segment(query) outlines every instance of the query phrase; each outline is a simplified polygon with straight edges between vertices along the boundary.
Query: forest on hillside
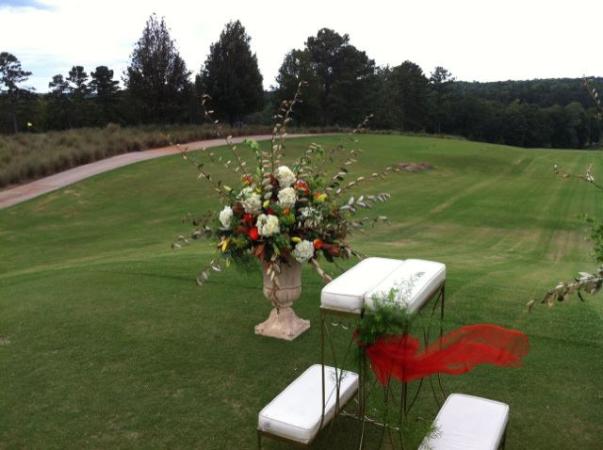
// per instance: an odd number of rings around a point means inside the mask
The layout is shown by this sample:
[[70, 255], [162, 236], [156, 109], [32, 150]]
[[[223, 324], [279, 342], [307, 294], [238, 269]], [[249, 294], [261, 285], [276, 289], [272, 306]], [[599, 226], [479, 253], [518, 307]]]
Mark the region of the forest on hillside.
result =
[[[292, 98], [300, 82], [304, 82], [302, 103], [297, 106], [294, 125], [353, 127], [371, 113], [370, 127], [375, 129], [457, 135], [476, 140], [527, 147], [586, 148], [598, 145], [601, 131], [600, 119], [582, 79], [545, 79], [483, 83], [459, 81], [444, 67], [436, 67], [427, 74], [419, 65], [407, 60], [396, 66], [377, 66], [370, 56], [352, 44], [348, 35], [326, 28], [307, 38], [303, 48], [293, 49], [285, 55], [272, 90], [264, 91], [256, 56], [251, 47], [251, 38], [239, 21], [230, 22], [211, 46], [205, 62], [194, 77], [179, 53], [164, 19], [152, 14], [133, 49], [127, 70], [121, 75], [103, 64], [92, 69], [75, 64], [68, 73], [53, 75], [47, 93], [38, 93], [25, 85], [31, 73], [22, 66], [17, 56], [7, 51], [0, 52], [0, 133], [39, 132], [87, 127], [182, 124], [195, 124], [205, 121], [200, 99], [207, 94], [215, 117], [233, 126], [270, 124], [282, 100]], [[597, 89], [603, 88], [603, 78], [590, 79], [591, 86]]]

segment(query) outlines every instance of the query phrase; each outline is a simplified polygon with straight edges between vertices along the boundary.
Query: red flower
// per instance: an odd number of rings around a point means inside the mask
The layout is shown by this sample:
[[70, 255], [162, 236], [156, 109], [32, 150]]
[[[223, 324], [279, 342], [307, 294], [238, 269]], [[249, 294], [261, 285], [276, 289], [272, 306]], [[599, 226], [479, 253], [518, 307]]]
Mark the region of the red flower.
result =
[[253, 224], [254, 220], [254, 219], [253, 215], [249, 213], [245, 213], [243, 216], [243, 222], [250, 225]]
[[318, 250], [322, 248], [324, 244], [322, 240], [318, 239], [315, 239], [313, 242], [313, 244], [314, 248]]
[[259, 239], [259, 233], [257, 227], [252, 227], [254, 228], [250, 228], [247, 233], [251, 240], [255, 241]]

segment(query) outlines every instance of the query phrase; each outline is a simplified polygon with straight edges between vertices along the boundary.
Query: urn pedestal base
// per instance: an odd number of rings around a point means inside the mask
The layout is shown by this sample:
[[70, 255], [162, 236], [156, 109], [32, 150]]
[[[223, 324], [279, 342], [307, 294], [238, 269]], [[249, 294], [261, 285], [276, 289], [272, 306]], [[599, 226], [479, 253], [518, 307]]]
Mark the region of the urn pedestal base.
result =
[[263, 276], [263, 291], [264, 295], [274, 306], [267, 320], [255, 326], [255, 334], [291, 341], [310, 328], [310, 321], [299, 318], [294, 311], [292, 307], [293, 303], [300, 297], [302, 290], [301, 284], [302, 280], [302, 267], [297, 261], [293, 260], [287, 263], [283, 263], [280, 267], [280, 272], [278, 276], [278, 284], [268, 273], [268, 266], [264, 265]]
[[270, 313], [269, 318], [265, 321], [255, 326], [255, 333], [259, 335], [292, 341], [293, 340], [310, 328], [310, 321], [299, 318], [296, 314], [293, 309], [288, 307], [278, 309], [274, 307]]

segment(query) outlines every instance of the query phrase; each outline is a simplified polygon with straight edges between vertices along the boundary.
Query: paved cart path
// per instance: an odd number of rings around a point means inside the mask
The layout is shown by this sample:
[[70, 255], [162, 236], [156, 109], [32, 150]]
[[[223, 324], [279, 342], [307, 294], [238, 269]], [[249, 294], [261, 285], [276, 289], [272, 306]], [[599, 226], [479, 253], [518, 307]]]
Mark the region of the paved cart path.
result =
[[[138, 162], [180, 153], [183, 146], [192, 150], [199, 149], [203, 147], [207, 148], [225, 145], [225, 140], [221, 138], [187, 143], [180, 146], [171, 146], [141, 151], [125, 153], [73, 168], [32, 182], [0, 191], [0, 209], [6, 208], [47, 193], [64, 187], [101, 173]], [[240, 143], [249, 137], [258, 140], [269, 140], [272, 135], [237, 136], [232, 139], [233, 143]], [[314, 136], [314, 134], [293, 134], [286, 136], [290, 138]]]

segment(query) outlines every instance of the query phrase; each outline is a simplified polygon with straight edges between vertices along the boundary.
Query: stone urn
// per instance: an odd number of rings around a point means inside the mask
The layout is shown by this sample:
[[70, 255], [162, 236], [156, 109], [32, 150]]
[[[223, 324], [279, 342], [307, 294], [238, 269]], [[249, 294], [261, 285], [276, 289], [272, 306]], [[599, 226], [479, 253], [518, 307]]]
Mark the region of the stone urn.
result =
[[291, 341], [310, 328], [310, 321], [299, 318], [294, 311], [292, 307], [293, 303], [300, 297], [302, 290], [302, 265], [294, 260], [287, 263], [281, 264], [281, 271], [278, 277], [278, 287], [276, 287], [267, 273], [267, 264], [263, 268], [263, 292], [265, 296], [274, 306], [267, 320], [255, 326], [255, 334]]

